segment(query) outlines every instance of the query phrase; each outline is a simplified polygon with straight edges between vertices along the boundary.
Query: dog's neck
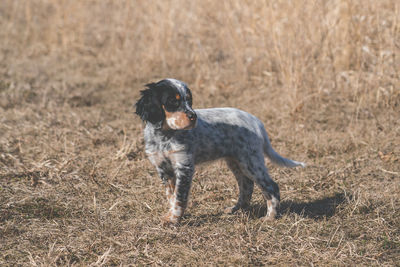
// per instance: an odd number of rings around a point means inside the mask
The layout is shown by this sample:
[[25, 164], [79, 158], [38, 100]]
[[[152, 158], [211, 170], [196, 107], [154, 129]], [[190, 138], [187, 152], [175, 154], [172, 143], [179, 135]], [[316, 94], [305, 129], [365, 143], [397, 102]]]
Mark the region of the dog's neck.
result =
[[166, 126], [165, 122], [163, 121], [155, 123], [148, 122], [145, 122], [145, 130], [149, 137], [150, 136], [155, 136], [169, 139], [170, 138], [174, 136], [177, 131], [175, 130], [173, 130]]

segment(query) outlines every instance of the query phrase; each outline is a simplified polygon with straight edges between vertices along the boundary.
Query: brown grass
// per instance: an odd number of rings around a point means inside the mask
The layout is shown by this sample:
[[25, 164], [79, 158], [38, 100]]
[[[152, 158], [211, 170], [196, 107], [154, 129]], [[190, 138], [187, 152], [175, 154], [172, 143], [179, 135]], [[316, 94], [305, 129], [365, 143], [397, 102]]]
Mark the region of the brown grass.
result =
[[[0, 7], [0, 265], [75, 265], [79, 266], [142, 265], [329, 265], [400, 266], [400, 4], [397, 0], [361, 1], [332, 0], [326, 1], [182, 1], [58, 1], [42, 0], [28, 1], [2, 0]], [[237, 194], [236, 183], [224, 163], [218, 162], [197, 169], [189, 208], [179, 228], [162, 228], [160, 218], [166, 210], [164, 191], [154, 170], [143, 153], [142, 124], [133, 113], [133, 104], [144, 84], [166, 77], [173, 77], [186, 81], [194, 92], [194, 107], [233, 106], [251, 112], [264, 121], [275, 148], [283, 155], [309, 163], [304, 170], [276, 168], [269, 163], [271, 175], [280, 184], [282, 199], [281, 216], [276, 222], [268, 223], [259, 218], [263, 213], [263, 203], [260, 192], [256, 191], [251, 212], [228, 215], [221, 213], [224, 207], [231, 205]]]

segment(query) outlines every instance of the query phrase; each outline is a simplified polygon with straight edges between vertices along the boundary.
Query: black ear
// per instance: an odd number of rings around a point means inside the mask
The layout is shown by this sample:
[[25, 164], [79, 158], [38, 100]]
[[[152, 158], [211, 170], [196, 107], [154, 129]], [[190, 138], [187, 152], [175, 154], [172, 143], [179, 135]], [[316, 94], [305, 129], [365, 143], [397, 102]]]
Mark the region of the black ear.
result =
[[143, 121], [147, 121], [154, 124], [163, 121], [165, 116], [161, 108], [161, 105], [157, 97], [157, 93], [154, 87], [155, 84], [147, 84], [148, 89], [141, 91], [141, 97], [135, 105], [136, 107], [136, 114], [140, 116]]

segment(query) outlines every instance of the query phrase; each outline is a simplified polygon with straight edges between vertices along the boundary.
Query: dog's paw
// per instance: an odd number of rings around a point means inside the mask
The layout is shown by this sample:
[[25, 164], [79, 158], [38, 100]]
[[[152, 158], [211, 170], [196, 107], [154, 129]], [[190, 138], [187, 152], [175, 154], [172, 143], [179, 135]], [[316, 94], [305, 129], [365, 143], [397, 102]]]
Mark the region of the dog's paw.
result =
[[249, 205], [247, 204], [237, 204], [234, 206], [225, 208], [224, 211], [225, 214], [233, 214], [240, 210], [248, 211], [249, 209]]
[[170, 226], [170, 225], [174, 226], [178, 225], [180, 221], [180, 217], [173, 214], [171, 213], [173, 212], [169, 212], [163, 216], [162, 219], [162, 225], [165, 226]]
[[274, 210], [269, 212], [268, 212], [266, 216], [264, 216], [264, 220], [267, 221], [272, 221], [276, 220], [277, 216], [277, 214], [276, 210]]
[[233, 214], [237, 212], [241, 207], [236, 205], [234, 206], [225, 208], [224, 211], [225, 214]]

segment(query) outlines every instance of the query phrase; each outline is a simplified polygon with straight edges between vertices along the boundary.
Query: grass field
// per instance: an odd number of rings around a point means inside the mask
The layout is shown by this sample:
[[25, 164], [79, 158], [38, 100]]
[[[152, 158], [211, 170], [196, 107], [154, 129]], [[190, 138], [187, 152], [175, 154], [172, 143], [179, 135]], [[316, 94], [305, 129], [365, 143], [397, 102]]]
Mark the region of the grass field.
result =
[[[35, 266], [198, 265], [363, 266], [400, 266], [400, 2], [395, 0], [259, 1], [189, 1], [179, 0], [157, 1], [99, 1], [1, 0], [0, 5], [0, 266], [31, 265]], [[188, 209], [179, 227], [162, 227], [160, 219], [168, 209], [163, 186], [143, 151], [142, 123], [134, 113], [134, 104], [145, 84], [170, 76], [185, 81], [192, 90], [195, 108], [231, 106], [250, 112], [263, 120], [275, 149], [282, 155], [309, 164], [303, 169], [278, 168], [267, 162], [272, 177], [280, 186], [282, 200], [279, 219], [265, 223], [261, 217], [265, 208], [260, 191], [256, 188], [250, 212], [225, 215], [222, 210], [233, 203], [238, 193], [237, 183], [223, 161], [197, 167]]]

